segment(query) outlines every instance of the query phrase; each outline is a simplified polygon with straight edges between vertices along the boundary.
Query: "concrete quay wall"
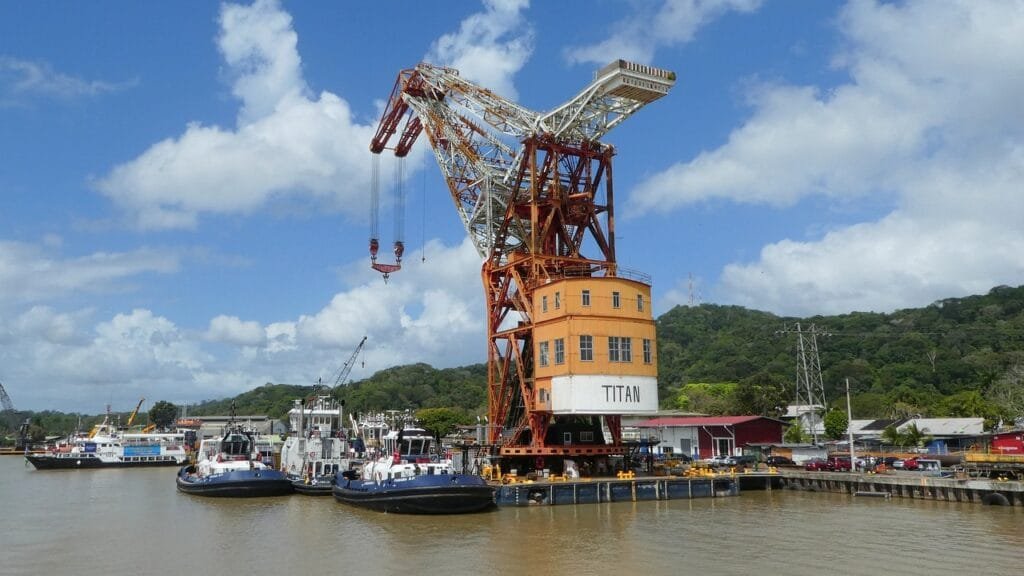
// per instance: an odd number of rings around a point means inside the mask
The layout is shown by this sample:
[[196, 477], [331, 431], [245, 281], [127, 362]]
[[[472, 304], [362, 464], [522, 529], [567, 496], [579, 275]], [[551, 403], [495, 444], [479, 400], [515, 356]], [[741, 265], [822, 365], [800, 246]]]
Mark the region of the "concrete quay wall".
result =
[[880, 493], [893, 497], [937, 500], [999, 505], [1024, 506], [1024, 482], [968, 478], [950, 478], [920, 475], [914, 473], [892, 474], [877, 474], [826, 472], [780, 471], [783, 486], [790, 489], [837, 492], [866, 496], [873, 496]]

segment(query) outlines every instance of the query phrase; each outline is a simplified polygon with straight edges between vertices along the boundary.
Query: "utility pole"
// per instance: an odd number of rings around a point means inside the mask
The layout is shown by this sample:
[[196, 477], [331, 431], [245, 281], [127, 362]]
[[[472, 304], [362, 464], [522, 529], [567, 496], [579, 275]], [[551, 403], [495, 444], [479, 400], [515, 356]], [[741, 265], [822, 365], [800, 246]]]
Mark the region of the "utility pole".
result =
[[854, 443], [852, 428], [852, 412], [850, 400], [849, 383], [849, 379], [845, 378], [846, 390], [846, 397], [848, 416], [848, 434], [849, 448], [851, 463], [851, 469], [856, 472], [856, 465]]

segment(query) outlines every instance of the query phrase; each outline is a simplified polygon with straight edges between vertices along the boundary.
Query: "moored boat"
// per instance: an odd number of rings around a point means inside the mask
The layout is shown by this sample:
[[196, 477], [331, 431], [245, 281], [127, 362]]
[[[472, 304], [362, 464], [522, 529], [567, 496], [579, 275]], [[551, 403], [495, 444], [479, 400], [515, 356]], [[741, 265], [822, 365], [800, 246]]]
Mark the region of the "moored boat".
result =
[[495, 489], [478, 475], [455, 473], [450, 459], [443, 459], [431, 452], [432, 438], [423, 429], [413, 428], [389, 432], [383, 439], [383, 449], [391, 454], [366, 463], [360, 470], [345, 471], [336, 479], [333, 494], [336, 500], [351, 505], [385, 512], [416, 514], [455, 514], [479, 512], [493, 508], [495, 504]]
[[184, 433], [130, 433], [119, 430], [110, 422], [109, 415], [87, 434], [72, 435], [67, 441], [45, 452], [25, 454], [26, 460], [39, 470], [66, 469], [125, 468], [163, 466], [179, 466], [187, 461], [188, 455]]
[[349, 457], [347, 435], [343, 427], [342, 406], [327, 394], [315, 395], [307, 401], [296, 400], [294, 408], [289, 411], [290, 433], [281, 450], [281, 470], [289, 477], [296, 492], [307, 495], [330, 496], [336, 475], [341, 472], [349, 469], [355, 460]]
[[448, 461], [422, 464], [403, 463], [395, 464], [385, 458], [364, 467], [362, 476], [356, 479], [353, 472], [345, 472], [337, 480], [333, 490], [335, 499], [346, 504], [391, 513], [426, 514], [455, 514], [479, 512], [493, 508], [495, 504], [494, 495], [495, 489], [479, 476], [454, 473]]
[[199, 452], [200, 459], [194, 464], [184, 466], [179, 470], [176, 480], [178, 490], [185, 493], [213, 497], [251, 497], [284, 495], [293, 492], [291, 481], [282, 471], [276, 470], [254, 457], [254, 440], [252, 434], [237, 427], [230, 427], [222, 438], [203, 440]]

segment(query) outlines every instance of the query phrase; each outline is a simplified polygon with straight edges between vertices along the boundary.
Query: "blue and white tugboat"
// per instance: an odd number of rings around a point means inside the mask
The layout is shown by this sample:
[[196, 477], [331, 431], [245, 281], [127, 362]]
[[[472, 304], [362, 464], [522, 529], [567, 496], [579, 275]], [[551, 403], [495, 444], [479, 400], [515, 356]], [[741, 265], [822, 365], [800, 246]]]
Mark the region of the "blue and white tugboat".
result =
[[229, 425], [223, 438], [204, 439], [198, 453], [198, 461], [179, 470], [176, 481], [178, 490], [190, 494], [218, 497], [246, 497], [287, 495], [293, 491], [291, 481], [283, 472], [276, 470], [257, 459], [253, 452], [255, 443], [252, 434], [237, 426]]
[[360, 471], [346, 471], [337, 478], [333, 490], [335, 499], [346, 504], [385, 512], [416, 514], [455, 514], [479, 512], [495, 507], [494, 488], [478, 475], [454, 473], [450, 459], [442, 459], [429, 455], [432, 438], [421, 429], [403, 429], [389, 432], [384, 438], [383, 447], [385, 455], [364, 465]]

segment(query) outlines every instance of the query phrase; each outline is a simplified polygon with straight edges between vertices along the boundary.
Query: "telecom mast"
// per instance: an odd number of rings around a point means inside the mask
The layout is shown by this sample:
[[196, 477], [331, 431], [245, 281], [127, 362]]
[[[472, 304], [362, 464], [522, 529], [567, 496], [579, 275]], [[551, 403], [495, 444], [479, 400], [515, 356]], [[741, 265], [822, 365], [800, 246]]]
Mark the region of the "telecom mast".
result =
[[[488, 441], [505, 456], [594, 455], [622, 453], [621, 414], [652, 414], [658, 407], [655, 337], [648, 276], [620, 269], [616, 263], [612, 176], [613, 147], [599, 140], [609, 131], [645, 105], [665, 95], [676, 81], [673, 72], [619, 60], [596, 72], [593, 82], [576, 96], [548, 113], [534, 112], [460, 77], [457, 70], [424, 63], [400, 72], [370, 147], [375, 155], [391, 149], [398, 158], [406, 156], [420, 134], [425, 133], [444, 176], [457, 211], [483, 261], [482, 276], [488, 315]], [[597, 420], [589, 432], [565, 426], [570, 418]]]

